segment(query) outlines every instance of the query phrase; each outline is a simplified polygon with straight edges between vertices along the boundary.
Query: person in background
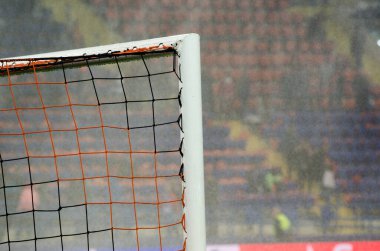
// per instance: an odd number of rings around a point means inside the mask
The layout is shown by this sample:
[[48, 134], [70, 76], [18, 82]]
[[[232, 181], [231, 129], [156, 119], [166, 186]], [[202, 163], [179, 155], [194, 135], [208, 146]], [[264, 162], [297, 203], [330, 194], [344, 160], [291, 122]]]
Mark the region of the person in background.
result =
[[330, 196], [334, 196], [335, 191], [336, 187], [336, 181], [335, 176], [334, 167], [331, 162], [327, 157], [325, 160], [326, 166], [326, 167], [323, 174], [322, 181], [322, 197], [326, 198], [327, 200]]
[[272, 168], [268, 169], [264, 177], [265, 191], [269, 193], [277, 193], [281, 184], [282, 180], [282, 177], [281, 170], [280, 170], [276, 168]]
[[[17, 225], [16, 234], [17, 237], [23, 239], [27, 239], [33, 237], [30, 230], [31, 230], [30, 225], [31, 224], [25, 223], [25, 219], [29, 218], [28, 214], [29, 214], [35, 210], [38, 209], [40, 202], [40, 197], [38, 192], [36, 188], [29, 185], [23, 187], [20, 194], [19, 201], [17, 209], [17, 211], [23, 215], [28, 218], [20, 217]], [[26, 224], [28, 225], [23, 225]]]
[[290, 220], [282, 211], [279, 207], [274, 207], [272, 210], [272, 215], [274, 222], [273, 221], [274, 227], [274, 229], [276, 240], [280, 242], [287, 242], [291, 240], [292, 233], [291, 232], [292, 224]]
[[[39, 200], [39, 195], [36, 189], [36, 188], [31, 189], [33, 188], [30, 186], [26, 186], [22, 189], [19, 200], [18, 208], [17, 208], [19, 212], [26, 212], [30, 211], [35, 210], [38, 208], [40, 199]], [[32, 193], [32, 189], [33, 191], [33, 196]]]

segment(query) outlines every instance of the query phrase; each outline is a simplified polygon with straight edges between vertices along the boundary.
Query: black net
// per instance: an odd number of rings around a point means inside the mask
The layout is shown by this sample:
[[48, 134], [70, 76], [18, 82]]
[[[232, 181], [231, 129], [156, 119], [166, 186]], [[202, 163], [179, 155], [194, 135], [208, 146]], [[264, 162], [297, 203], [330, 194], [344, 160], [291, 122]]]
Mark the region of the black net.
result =
[[76, 58], [33, 60], [22, 62], [16, 67], [8, 62], [2, 62], [0, 82], [0, 162], [1, 166], [0, 191], [0, 250], [178, 250], [184, 248], [183, 230], [184, 230], [182, 175], [182, 146], [180, 73], [177, 53], [170, 48], [159, 52], [141, 52], [129, 54], [109, 53], [95, 57], [85, 56]]

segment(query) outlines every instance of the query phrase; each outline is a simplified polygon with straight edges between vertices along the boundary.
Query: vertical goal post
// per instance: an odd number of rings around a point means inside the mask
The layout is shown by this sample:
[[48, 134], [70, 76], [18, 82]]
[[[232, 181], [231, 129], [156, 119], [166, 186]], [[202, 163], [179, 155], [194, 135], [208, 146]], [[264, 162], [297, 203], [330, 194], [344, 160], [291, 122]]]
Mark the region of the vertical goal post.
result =
[[[155, 230], [159, 232], [157, 250], [167, 250], [162, 240], [163, 230], [177, 224], [181, 225], [184, 235], [181, 251], [206, 251], [205, 210], [203, 156], [203, 142], [201, 84], [200, 39], [199, 34], [185, 34], [173, 36], [95, 47], [11, 58], [0, 59], [0, 98], [10, 99], [9, 104], [0, 100], [0, 121], [2, 125], [7, 123], [6, 119], [10, 112], [19, 128], [16, 132], [11, 129], [0, 129], [0, 151], [1, 173], [0, 195], [5, 201], [5, 205], [1, 205], [0, 218], [0, 246], [8, 251], [17, 250], [16, 244], [23, 242], [34, 242], [34, 250], [41, 250], [39, 242], [58, 237], [63, 251], [65, 238], [83, 234], [83, 238], [87, 238], [87, 249], [92, 250], [89, 243], [89, 235], [108, 230], [112, 232], [112, 251], [122, 247], [114, 243], [114, 230], [130, 230], [126, 227], [114, 227], [112, 220], [113, 207], [115, 203], [112, 199], [113, 193], [112, 180], [123, 178], [125, 182], [132, 182], [133, 202], [127, 201], [115, 202], [124, 205], [134, 205], [135, 227], [131, 227], [139, 238], [138, 231]], [[66, 129], [54, 130], [48, 109], [70, 108], [73, 122], [66, 122], [75, 125], [76, 140], [82, 173], [81, 179], [84, 187], [90, 182], [98, 180], [108, 188], [103, 191], [107, 200], [93, 203], [100, 206], [104, 204], [109, 205], [111, 228], [91, 231], [87, 222], [87, 231], [70, 235], [62, 231], [61, 218], [61, 210], [75, 209], [73, 204], [64, 209], [59, 198], [59, 233], [55, 236], [40, 237], [36, 225], [39, 213], [53, 210], [38, 210], [37, 204], [44, 199], [34, 193], [35, 187], [49, 183], [57, 183], [59, 196], [60, 184], [66, 181], [76, 181], [77, 178], [65, 179], [57, 175], [56, 180], [36, 182], [32, 179], [33, 159], [52, 159], [56, 170], [58, 170], [58, 158], [70, 156], [72, 153], [59, 155], [56, 151], [54, 143], [54, 133], [65, 132]], [[139, 129], [146, 126], [130, 126], [121, 129], [128, 131], [128, 149], [118, 149], [113, 152], [106, 144], [113, 145], [106, 138], [107, 134], [105, 129], [120, 129], [115, 126], [107, 127], [101, 106], [125, 104], [127, 123], [131, 123], [127, 106], [135, 103], [139, 103], [151, 103], [153, 126], [152, 142], [154, 142], [153, 158], [155, 191], [157, 202], [136, 202], [134, 183], [147, 177], [133, 177], [133, 166], [132, 155], [149, 153], [145, 150], [132, 152], [130, 130]], [[183, 179], [182, 197], [183, 213], [181, 222], [164, 224], [160, 217], [165, 211], [158, 207], [173, 204], [175, 200], [162, 202], [158, 182], [158, 155], [177, 151], [181, 154], [181, 167], [177, 171], [177, 177]], [[160, 123], [154, 120], [158, 117], [155, 105], [160, 101], [172, 101], [172, 97], [157, 97], [152, 82], [154, 77], [164, 75], [169, 72], [152, 73], [147, 59], [158, 57], [167, 52], [173, 53], [173, 73], [179, 78], [178, 89], [179, 116], [178, 121], [167, 121]], [[75, 118], [73, 108], [77, 105], [74, 100], [70, 100], [68, 83], [75, 83], [79, 85], [92, 82], [98, 104], [85, 104], [80, 106], [98, 108], [100, 120], [99, 125], [80, 128], [79, 122]], [[46, 99], [37, 71], [49, 71], [62, 68], [69, 105], [53, 105], [43, 104]], [[157, 127], [177, 123], [180, 128], [180, 146], [178, 150], [159, 150], [158, 143], [160, 138]], [[128, 91], [123, 88], [130, 78], [148, 78], [152, 100], [127, 101]], [[98, 126], [104, 150], [89, 153], [81, 152], [80, 131], [91, 130]], [[10, 189], [30, 187], [31, 201], [32, 206], [28, 211], [12, 213]], [[158, 227], [138, 227], [138, 217], [136, 211], [139, 203], [157, 205]], [[86, 177], [81, 157], [100, 154], [105, 155], [104, 176]], [[34, 229], [30, 230], [33, 234], [21, 233], [19, 239], [11, 239], [15, 231], [11, 232], [13, 217], [32, 212]], [[121, 154], [129, 155], [132, 174], [121, 176], [113, 175], [109, 172], [111, 159], [110, 154]], [[120, 82], [123, 90], [125, 101], [108, 100], [113, 96], [107, 93], [107, 88], [103, 89], [107, 98], [103, 100], [96, 88], [97, 80]], [[148, 75], [124, 76], [120, 67], [123, 57], [129, 57], [142, 63]], [[22, 98], [25, 93], [15, 91], [18, 86], [31, 86], [36, 89], [36, 95], [40, 108], [31, 107], [25, 108], [20, 105], [18, 94]], [[115, 78], [95, 77], [91, 63], [96, 62], [101, 66], [110, 62], [116, 65], [121, 76], [120, 81]], [[26, 165], [30, 173], [19, 183], [7, 184], [8, 166], [19, 161], [24, 162], [15, 166]], [[52, 155], [34, 154], [33, 149], [34, 145], [29, 144], [31, 136], [45, 135], [49, 135]], [[22, 112], [30, 111], [44, 111], [39, 114], [46, 120], [46, 125], [39, 131], [28, 131], [31, 121], [24, 123]], [[22, 141], [17, 147], [23, 146], [27, 156], [8, 157], [7, 143], [11, 137], [17, 137]], [[69, 68], [83, 67], [89, 74], [89, 79], [69, 81], [67, 74]], [[13, 75], [24, 74], [32, 75], [31, 82], [13, 83]], [[90, 216], [87, 207], [90, 203], [90, 198], [86, 198], [86, 188], [84, 188], [85, 212], [84, 217], [88, 220]], [[139, 245], [137, 239], [136, 250], [146, 250]], [[48, 86], [61, 85], [58, 83], [44, 83]], [[7, 91], [1, 94], [2, 89]]]
[[183, 111], [184, 129], [185, 133], [191, 132], [185, 136], [184, 143], [185, 152], [184, 157], [186, 183], [185, 207], [186, 213], [186, 227], [189, 234], [187, 244], [190, 250], [205, 250], [206, 237], [205, 226], [205, 210], [203, 158], [203, 142], [202, 119], [201, 84], [200, 51], [199, 35], [190, 35], [183, 40], [181, 55], [183, 67], [182, 73], [183, 89]]

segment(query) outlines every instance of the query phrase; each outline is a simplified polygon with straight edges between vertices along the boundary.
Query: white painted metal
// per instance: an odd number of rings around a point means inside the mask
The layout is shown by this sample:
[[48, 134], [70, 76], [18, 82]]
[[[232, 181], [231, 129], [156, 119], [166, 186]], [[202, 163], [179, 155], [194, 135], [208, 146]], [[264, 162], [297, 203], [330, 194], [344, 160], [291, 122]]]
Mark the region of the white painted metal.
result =
[[183, 39], [184, 40], [180, 43], [179, 48], [181, 67], [181, 78], [183, 83], [182, 98], [182, 111], [184, 135], [184, 159], [185, 193], [185, 211], [186, 217], [187, 247], [187, 251], [206, 251], [205, 211], [204, 184], [203, 153], [202, 109], [201, 94], [201, 77], [200, 54], [200, 39], [198, 34], [190, 34]]

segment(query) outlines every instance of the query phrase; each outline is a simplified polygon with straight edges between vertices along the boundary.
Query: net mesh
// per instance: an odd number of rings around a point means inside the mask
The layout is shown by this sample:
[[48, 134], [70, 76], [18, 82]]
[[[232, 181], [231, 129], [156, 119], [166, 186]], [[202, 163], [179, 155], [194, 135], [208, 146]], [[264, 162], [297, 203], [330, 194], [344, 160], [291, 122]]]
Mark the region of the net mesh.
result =
[[24, 61], [16, 65], [3, 60], [0, 74], [0, 161], [1, 167], [0, 190], [0, 250], [185, 250], [183, 209], [184, 205], [182, 146], [180, 67], [177, 52], [169, 47], [158, 51], [139, 51], [124, 53], [108, 53], [96, 56], [85, 56], [67, 59], [60, 58]]

